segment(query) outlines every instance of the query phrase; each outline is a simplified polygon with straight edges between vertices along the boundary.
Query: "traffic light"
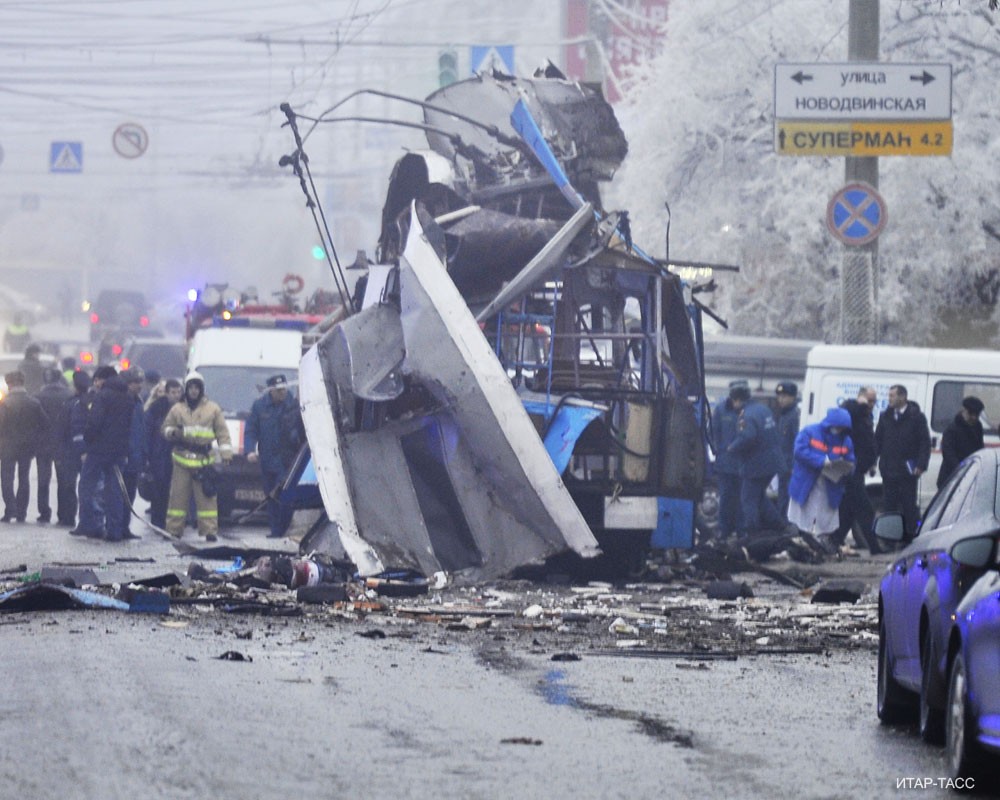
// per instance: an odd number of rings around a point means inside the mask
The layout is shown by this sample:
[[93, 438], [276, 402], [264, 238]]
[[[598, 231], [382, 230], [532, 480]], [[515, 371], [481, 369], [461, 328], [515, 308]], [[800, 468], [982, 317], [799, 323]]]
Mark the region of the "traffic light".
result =
[[439, 86], [444, 87], [456, 82], [458, 79], [458, 56], [456, 50], [452, 48], [448, 48], [440, 51], [438, 57], [438, 64]]
[[325, 248], [321, 245], [314, 245], [311, 250], [312, 256], [315, 260], [324, 260], [326, 257], [326, 253]]

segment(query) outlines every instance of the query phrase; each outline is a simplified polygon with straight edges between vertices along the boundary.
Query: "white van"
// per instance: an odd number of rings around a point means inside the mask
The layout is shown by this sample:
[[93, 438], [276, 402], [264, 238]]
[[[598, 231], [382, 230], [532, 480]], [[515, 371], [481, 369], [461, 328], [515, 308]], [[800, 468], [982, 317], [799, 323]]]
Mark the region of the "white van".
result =
[[[930, 349], [873, 345], [819, 345], [810, 350], [807, 359], [806, 377], [802, 392], [802, 426], [820, 421], [828, 409], [857, 396], [860, 386], [870, 386], [876, 390], [878, 397], [875, 419], [887, 407], [889, 386], [899, 384], [906, 388], [909, 400], [916, 402], [927, 417], [930, 427], [932, 454], [928, 471], [920, 480], [920, 507], [924, 509], [936, 491], [936, 483], [941, 461], [940, 442], [942, 434], [958, 412], [963, 398], [972, 395], [980, 398], [986, 406], [981, 418], [987, 446], [1000, 446], [995, 420], [1000, 421], [1000, 353], [989, 350]], [[869, 482], [869, 492], [877, 497], [881, 494], [881, 479], [877, 476]]]
[[222, 479], [218, 497], [220, 517], [224, 518], [235, 509], [252, 510], [265, 501], [265, 496], [261, 482], [259, 465], [246, 462], [244, 451], [244, 437], [246, 421], [253, 403], [265, 391], [267, 378], [281, 372], [291, 385], [297, 383], [298, 367], [302, 353], [303, 333], [299, 330], [268, 327], [212, 327], [197, 330], [192, 338], [188, 358], [188, 368], [201, 374], [204, 378], [207, 396], [220, 405], [225, 415], [233, 446], [234, 457], [232, 465], [221, 470]]
[[808, 352], [820, 342], [808, 340], [706, 334], [704, 338], [704, 362], [706, 395], [713, 404], [727, 397], [729, 382], [738, 379], [747, 379], [753, 397], [775, 408], [775, 390], [778, 383], [792, 381], [801, 387], [804, 380]]

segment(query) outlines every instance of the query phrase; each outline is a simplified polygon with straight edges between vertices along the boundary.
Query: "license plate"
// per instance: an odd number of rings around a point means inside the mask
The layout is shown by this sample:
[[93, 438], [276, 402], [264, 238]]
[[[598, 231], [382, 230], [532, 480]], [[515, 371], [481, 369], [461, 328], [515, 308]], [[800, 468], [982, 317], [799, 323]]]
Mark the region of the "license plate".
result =
[[266, 496], [263, 490], [245, 489], [234, 489], [234, 499], [238, 500], [251, 501], [257, 503], [263, 502], [265, 500]]

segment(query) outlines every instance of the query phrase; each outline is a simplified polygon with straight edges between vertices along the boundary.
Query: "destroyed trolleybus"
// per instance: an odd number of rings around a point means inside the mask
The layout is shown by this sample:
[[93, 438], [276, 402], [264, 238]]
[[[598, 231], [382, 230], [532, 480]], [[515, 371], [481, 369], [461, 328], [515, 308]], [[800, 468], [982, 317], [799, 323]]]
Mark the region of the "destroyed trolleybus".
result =
[[589, 557], [602, 549], [633, 565], [647, 545], [690, 546], [705, 466], [704, 399], [698, 310], [678, 276], [631, 244], [626, 214], [603, 212], [597, 182], [609, 179], [627, 151], [624, 137], [608, 104], [592, 90], [556, 76], [527, 79], [482, 75], [440, 90], [423, 105], [430, 151], [408, 153], [397, 164], [389, 183], [377, 258], [354, 297], [354, 311], [306, 354], [300, 369], [303, 416], [327, 512], [362, 574], [397, 567], [473, 580], [506, 574], [513, 568], [569, 549]]

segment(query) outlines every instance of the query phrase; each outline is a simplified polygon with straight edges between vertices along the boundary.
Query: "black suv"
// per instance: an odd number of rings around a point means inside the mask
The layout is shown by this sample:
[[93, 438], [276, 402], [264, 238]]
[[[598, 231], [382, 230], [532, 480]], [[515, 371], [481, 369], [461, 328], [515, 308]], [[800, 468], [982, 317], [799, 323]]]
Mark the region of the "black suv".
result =
[[144, 333], [149, 325], [149, 306], [144, 294], [138, 291], [120, 290], [106, 290], [101, 292], [90, 308], [90, 320], [91, 324], [90, 337], [92, 342], [100, 341], [107, 333], [116, 332], [121, 336]]
[[162, 338], [130, 337], [125, 340], [118, 366], [122, 369], [138, 367], [145, 372], [152, 370], [159, 372], [162, 378], [175, 378], [183, 381], [186, 374], [187, 356], [187, 344], [182, 341]]

